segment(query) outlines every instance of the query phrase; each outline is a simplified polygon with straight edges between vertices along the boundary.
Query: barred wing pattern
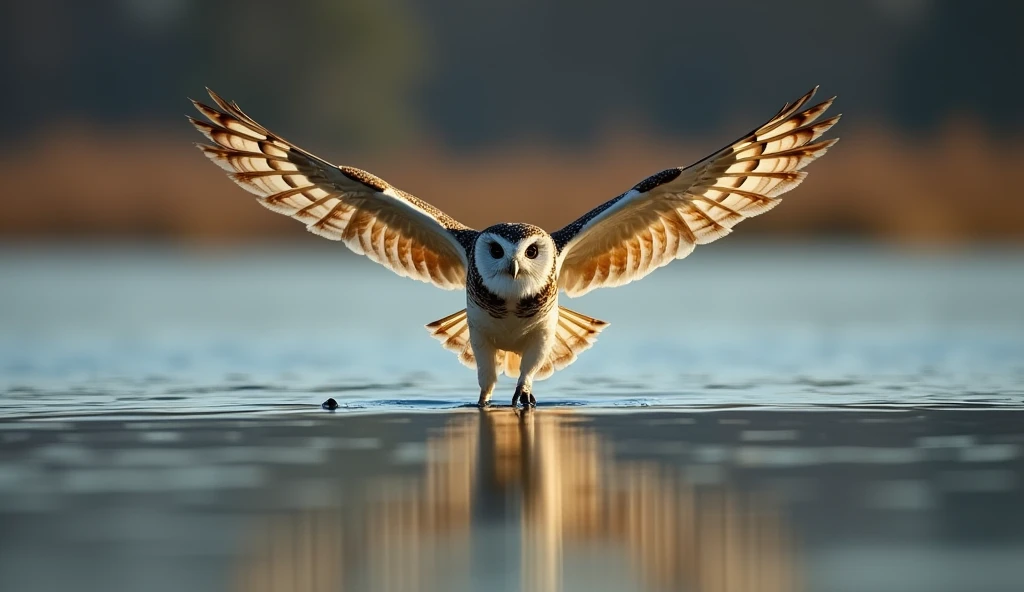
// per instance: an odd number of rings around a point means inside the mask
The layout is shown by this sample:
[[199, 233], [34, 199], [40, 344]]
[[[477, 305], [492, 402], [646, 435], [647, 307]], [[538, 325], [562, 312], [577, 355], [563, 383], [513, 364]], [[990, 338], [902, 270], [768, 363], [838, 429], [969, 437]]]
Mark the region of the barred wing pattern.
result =
[[299, 148], [268, 130], [243, 113], [235, 102], [229, 103], [208, 89], [210, 96], [219, 109], [192, 101], [208, 122], [189, 117], [193, 125], [213, 143], [197, 145], [211, 160], [226, 170], [237, 184], [259, 197], [259, 204], [305, 223], [307, 230], [329, 239], [343, 241], [352, 251], [361, 254], [403, 276], [434, 284], [447, 290], [465, 287], [467, 263], [466, 251], [475, 239], [477, 232], [463, 225], [429, 204], [360, 169], [333, 165]]
[[815, 123], [834, 101], [834, 97], [801, 112], [817, 91], [816, 87], [793, 103], [786, 105], [768, 122], [727, 147], [689, 167], [668, 169], [646, 179], [627, 192], [601, 205], [568, 226], [552, 234], [558, 248], [560, 261], [559, 284], [569, 297], [578, 296], [597, 288], [619, 286], [641, 278], [674, 260], [686, 257], [697, 244], [706, 244], [725, 236], [741, 220], [764, 213], [779, 203], [777, 196], [796, 187], [807, 174], [800, 170], [827, 151], [838, 139], [814, 142], [839, 120], [839, 115]]

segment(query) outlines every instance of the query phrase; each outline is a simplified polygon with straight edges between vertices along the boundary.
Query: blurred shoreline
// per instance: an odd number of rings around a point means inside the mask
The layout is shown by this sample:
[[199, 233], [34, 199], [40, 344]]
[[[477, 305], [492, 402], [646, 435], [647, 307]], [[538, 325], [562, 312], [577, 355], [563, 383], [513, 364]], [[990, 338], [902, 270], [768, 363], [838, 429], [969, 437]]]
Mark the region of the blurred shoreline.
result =
[[[172, 128], [105, 128], [71, 123], [55, 127], [0, 155], [0, 172], [8, 180], [6, 213], [0, 220], [0, 241], [121, 239], [208, 244], [300, 239], [303, 229], [293, 221], [258, 208], [254, 198], [237, 187], [190, 145], [201, 138]], [[784, 209], [741, 225], [739, 236], [879, 241], [896, 244], [937, 246], [969, 243], [1020, 243], [1024, 238], [1024, 203], [1012, 189], [1024, 183], [1024, 149], [1012, 138], [999, 139], [986, 133], [982, 124], [962, 119], [925, 138], [887, 132], [880, 126], [838, 126], [841, 141], [828, 157], [815, 163], [805, 184], [784, 197]], [[743, 127], [730, 126], [734, 131], [682, 142], [626, 131], [610, 132], [586, 151], [558, 148], [543, 142], [527, 142], [466, 154], [426, 142], [390, 151], [342, 154], [292, 139], [330, 161], [363, 168], [436, 205], [470, 226], [482, 228], [502, 220], [522, 220], [555, 230], [658, 170], [691, 163], [743, 133]]]

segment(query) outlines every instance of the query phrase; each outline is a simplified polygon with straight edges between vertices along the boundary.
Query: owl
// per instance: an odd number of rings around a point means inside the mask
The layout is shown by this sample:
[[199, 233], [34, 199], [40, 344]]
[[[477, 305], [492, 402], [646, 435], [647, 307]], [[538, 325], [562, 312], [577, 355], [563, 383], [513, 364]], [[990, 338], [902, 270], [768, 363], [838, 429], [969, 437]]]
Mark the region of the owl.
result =
[[236, 104], [208, 91], [215, 107], [192, 101], [206, 120], [188, 119], [211, 143], [196, 144], [207, 157], [227, 171], [236, 184], [256, 195], [259, 204], [304, 223], [308, 231], [343, 244], [398, 274], [451, 290], [466, 290], [466, 308], [426, 325], [427, 330], [464, 364], [477, 370], [480, 406], [488, 406], [500, 372], [517, 379], [511, 406], [536, 406], [533, 384], [572, 364], [581, 352], [591, 347], [608, 323], [559, 305], [559, 294], [574, 298], [597, 288], [622, 286], [691, 253], [696, 245], [709, 243], [727, 235], [738, 222], [770, 210], [780, 202], [779, 195], [796, 187], [805, 177], [804, 167], [827, 151], [838, 139], [818, 140], [840, 117], [821, 118], [836, 97], [806, 108], [815, 94], [815, 88], [733, 143], [688, 167], [672, 168], [654, 174], [553, 233], [524, 223], [499, 223], [479, 231], [468, 227], [430, 204], [365, 171], [353, 167], [333, 165], [273, 133], [244, 113]]

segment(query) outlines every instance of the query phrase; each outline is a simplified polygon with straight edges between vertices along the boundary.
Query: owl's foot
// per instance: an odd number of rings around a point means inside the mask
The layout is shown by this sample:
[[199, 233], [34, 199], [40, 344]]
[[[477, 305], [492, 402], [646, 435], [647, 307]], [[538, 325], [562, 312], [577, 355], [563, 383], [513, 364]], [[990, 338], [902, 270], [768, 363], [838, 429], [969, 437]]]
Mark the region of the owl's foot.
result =
[[516, 407], [519, 402], [521, 401], [524, 408], [531, 406], [536, 407], [536, 398], [528, 388], [521, 386], [517, 386], [512, 401], [512, 407]]

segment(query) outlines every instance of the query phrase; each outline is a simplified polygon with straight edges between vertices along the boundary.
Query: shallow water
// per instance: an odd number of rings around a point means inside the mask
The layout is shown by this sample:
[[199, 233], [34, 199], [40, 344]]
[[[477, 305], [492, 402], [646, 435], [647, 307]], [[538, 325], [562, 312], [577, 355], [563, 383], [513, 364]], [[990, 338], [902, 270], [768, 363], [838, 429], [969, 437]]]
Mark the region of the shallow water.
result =
[[[464, 307], [463, 295], [395, 277], [379, 267], [335, 250], [260, 247], [242, 251], [198, 252], [114, 247], [103, 249], [0, 249], [0, 414], [9, 416], [94, 415], [140, 411], [148, 413], [204, 413], [303, 409], [332, 395], [347, 408], [449, 408], [476, 401], [475, 375], [429, 337], [422, 325]], [[1024, 400], [1024, 251], [989, 251], [964, 254], [911, 254], [864, 248], [812, 245], [719, 247], [715, 245], [627, 287], [600, 291], [562, 303], [612, 324], [574, 365], [535, 387], [541, 404], [613, 407], [697, 405], [706, 406], [1020, 405]], [[495, 401], [511, 400], [512, 381], [503, 380]]]
[[[466, 409], [476, 398], [475, 375], [433, 341], [421, 325], [461, 308], [461, 296], [405, 280], [334, 250], [278, 248], [209, 252], [144, 248], [0, 249], [0, 590], [605, 590], [990, 592], [1018, 590], [1024, 574], [1024, 338], [1024, 252], [912, 254], [858, 247], [739, 245], [705, 250], [636, 284], [562, 303], [611, 322], [597, 344], [568, 369], [535, 386], [541, 407], [531, 412]], [[512, 381], [506, 378], [495, 395], [500, 404], [511, 397]], [[343, 406], [333, 414], [318, 407], [329, 396]]]

